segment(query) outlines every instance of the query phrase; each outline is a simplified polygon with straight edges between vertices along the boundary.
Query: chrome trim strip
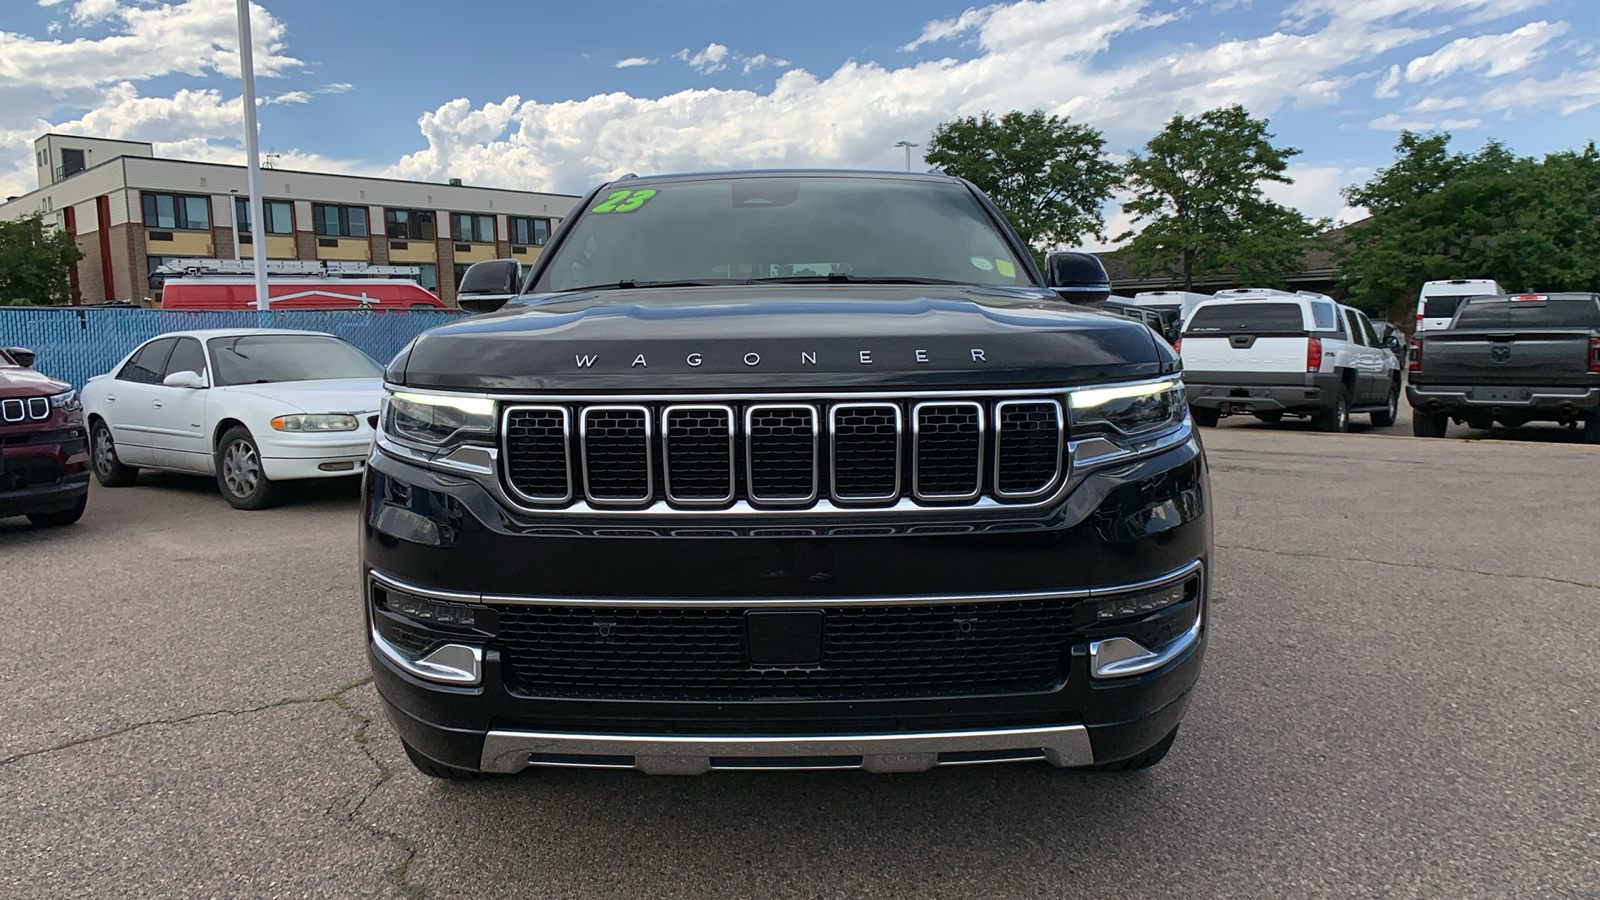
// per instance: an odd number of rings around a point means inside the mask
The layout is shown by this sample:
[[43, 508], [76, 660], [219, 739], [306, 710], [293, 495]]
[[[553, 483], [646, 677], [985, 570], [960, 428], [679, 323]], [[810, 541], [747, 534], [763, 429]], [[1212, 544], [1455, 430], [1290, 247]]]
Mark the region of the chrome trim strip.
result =
[[821, 390], [798, 392], [770, 392], [708, 391], [697, 393], [655, 393], [647, 391], [616, 392], [608, 394], [575, 394], [553, 393], [536, 394], [471, 392], [413, 388], [386, 383], [385, 390], [408, 393], [480, 398], [501, 402], [556, 403], [602, 403], [643, 399], [653, 402], [759, 402], [794, 401], [809, 403], [822, 400], [842, 402], [862, 401], [866, 402], [921, 398], [932, 399], [955, 399], [1052, 395], [1103, 387], [1126, 387], [1171, 381], [1182, 376], [1175, 374], [1122, 382], [1091, 382], [1079, 385], [1020, 386], [989, 389], [916, 389], [883, 391], [861, 390]]
[[[583, 490], [587, 503], [597, 506], [636, 506], [649, 503], [654, 497], [653, 434], [653, 417], [648, 407], [641, 405], [596, 405], [584, 407], [579, 416], [579, 437], [582, 460]], [[590, 488], [589, 453], [587, 430], [590, 417], [595, 412], [627, 411], [639, 413], [643, 422], [644, 436], [643, 445], [646, 481], [644, 494], [630, 498], [596, 498]]]
[[[880, 503], [896, 500], [902, 493], [901, 472], [903, 467], [904, 423], [900, 406], [894, 403], [862, 402], [833, 404], [830, 408], [828, 417], [830, 457], [829, 474], [830, 495], [834, 501], [845, 504], [856, 503]], [[890, 409], [894, 414], [895, 434], [894, 486], [892, 492], [886, 494], [849, 496], [841, 494], [838, 489], [837, 421], [840, 410], [854, 410], [859, 409]]]
[[[515, 773], [529, 766], [532, 753], [632, 758], [632, 767], [649, 774], [701, 774], [715, 769], [712, 758], [861, 757], [860, 765], [847, 766], [877, 772], [916, 772], [939, 765], [938, 754], [945, 752], [1033, 751], [1058, 768], [1093, 765], [1094, 756], [1087, 728], [1080, 724], [1047, 727], [896, 734], [863, 734], [771, 736], [690, 736], [620, 735], [492, 730], [486, 735], [479, 767], [484, 772]], [[802, 762], [796, 768], [815, 767]], [[750, 767], [728, 766], [741, 771]], [[762, 768], [790, 768], [779, 765]]]
[[480, 683], [482, 675], [482, 648], [450, 642], [436, 649], [423, 658], [414, 659], [382, 637], [374, 624], [369, 629], [372, 643], [390, 661], [407, 673], [424, 680], [455, 685], [474, 685]]
[[[750, 504], [775, 507], [793, 507], [808, 506], [816, 502], [819, 496], [819, 468], [821, 416], [817, 406], [810, 404], [750, 404], [745, 411], [744, 431], [747, 494]], [[755, 412], [770, 410], [804, 410], [810, 417], [812, 437], [811, 446], [812, 461], [811, 488], [809, 495], [803, 498], [768, 498], [759, 496], [755, 491], [753, 421]]]
[[[719, 507], [732, 502], [735, 495], [736, 471], [735, 444], [735, 414], [732, 406], [717, 404], [677, 404], [665, 406], [661, 412], [661, 441], [664, 491], [669, 502], [680, 506], [691, 507], [702, 506]], [[712, 410], [724, 413], [727, 426], [727, 494], [716, 498], [678, 498], [673, 495], [671, 480], [672, 466], [670, 417], [676, 411], [697, 411]]]
[[[995, 448], [993, 464], [993, 490], [996, 497], [1007, 499], [1031, 499], [1048, 493], [1060, 481], [1065, 460], [1063, 454], [1066, 442], [1066, 423], [1061, 402], [1051, 398], [1015, 399], [999, 401], [995, 404], [993, 423]], [[1004, 454], [1003, 414], [1006, 407], [1017, 405], [1034, 405], [1045, 404], [1054, 408], [1057, 435], [1055, 471], [1043, 488], [1029, 492], [1007, 492], [1001, 489], [1000, 469]]]
[[1176, 658], [1196, 642], [1202, 633], [1204, 610], [1203, 604], [1197, 611], [1195, 623], [1186, 631], [1159, 649], [1153, 651], [1127, 637], [1117, 637], [1091, 642], [1089, 649], [1091, 678], [1102, 679], [1129, 677], [1146, 673], [1161, 668]]
[[50, 403], [48, 397], [32, 397], [27, 402], [28, 408], [27, 410], [29, 417], [35, 420], [44, 420], [50, 418]]
[[[965, 501], [976, 500], [982, 493], [984, 478], [984, 452], [986, 441], [984, 406], [980, 403], [968, 401], [925, 401], [914, 405], [911, 412], [912, 434], [912, 496], [918, 500], [938, 502]], [[920, 487], [921, 413], [924, 407], [970, 407], [976, 411], [978, 426], [977, 437], [977, 460], [974, 475], [974, 490], [959, 494], [933, 494], [923, 492]]]
[[[571, 434], [571, 413], [565, 406], [555, 405], [515, 404], [504, 407], [500, 418], [499, 441], [501, 457], [506, 463], [506, 469], [502, 476], [505, 483], [517, 499], [536, 504], [562, 505], [569, 504], [574, 498], [573, 470], [570, 450]], [[563, 459], [566, 488], [565, 494], [559, 498], [534, 496], [523, 493], [511, 477], [509, 469], [511, 454], [509, 443], [509, 424], [512, 413], [520, 411], [549, 412], [560, 412], [563, 437]], [[451, 467], [473, 472], [477, 467], [469, 468], [465, 464]]]
[[887, 596], [756, 598], [567, 598], [449, 591], [414, 585], [372, 569], [367, 570], [371, 579], [393, 589], [422, 597], [468, 603], [541, 606], [589, 606], [641, 608], [662, 607], [701, 608], [746, 607], [754, 608], [795, 607], [817, 608], [914, 605], [954, 605], [989, 602], [1009, 602], [1054, 599], [1093, 599], [1149, 590], [1185, 579], [1204, 569], [1202, 561], [1196, 560], [1176, 570], [1149, 580], [1129, 584], [1035, 592], [935, 594]]

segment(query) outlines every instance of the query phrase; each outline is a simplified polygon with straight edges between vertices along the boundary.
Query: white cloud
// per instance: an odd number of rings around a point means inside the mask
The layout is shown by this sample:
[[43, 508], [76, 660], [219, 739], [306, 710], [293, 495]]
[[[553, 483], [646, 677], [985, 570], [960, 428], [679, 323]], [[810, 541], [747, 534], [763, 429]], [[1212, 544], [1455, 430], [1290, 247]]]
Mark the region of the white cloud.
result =
[[619, 60], [614, 63], [614, 68], [621, 69], [654, 65], [659, 62], [659, 58], [652, 58], [637, 56]]
[[702, 74], [712, 74], [726, 69], [730, 50], [726, 45], [713, 42], [698, 52], [692, 52], [686, 48], [678, 52], [674, 57], [684, 61], [691, 67]]
[[1398, 87], [1402, 77], [1402, 71], [1400, 66], [1394, 64], [1375, 89], [1373, 95], [1376, 98], [1384, 99], [1398, 97]]
[[766, 54], [762, 53], [751, 57], [743, 58], [742, 74], [748, 75], [753, 71], [770, 65], [782, 68], [790, 65], [789, 60], [778, 58], [769, 58]]
[[1413, 59], [1405, 67], [1404, 74], [1407, 82], [1436, 82], [1447, 76], [1464, 70], [1485, 69], [1491, 78], [1519, 72], [1533, 64], [1542, 54], [1545, 44], [1568, 31], [1568, 23], [1541, 21], [1530, 23], [1508, 33], [1483, 35], [1456, 39], [1431, 54]]

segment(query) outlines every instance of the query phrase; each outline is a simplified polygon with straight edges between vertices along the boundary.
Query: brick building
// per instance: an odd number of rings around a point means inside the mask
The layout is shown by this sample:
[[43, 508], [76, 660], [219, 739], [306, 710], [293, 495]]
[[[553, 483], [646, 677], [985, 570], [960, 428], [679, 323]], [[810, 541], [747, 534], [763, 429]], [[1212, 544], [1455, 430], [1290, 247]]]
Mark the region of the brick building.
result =
[[[236, 259], [235, 222], [241, 223], [237, 256], [250, 259], [256, 231], [248, 226], [246, 169], [238, 166], [155, 158], [151, 144], [48, 134], [35, 141], [39, 189], [0, 204], [0, 219], [14, 219], [37, 212], [73, 236], [83, 254], [73, 278], [84, 303], [157, 300], [160, 288], [151, 286], [150, 274], [171, 258]], [[535, 259], [555, 225], [567, 214], [579, 198], [567, 195], [288, 170], [262, 169], [264, 235], [267, 259], [334, 260], [419, 266], [418, 281], [453, 306], [460, 275], [471, 262], [496, 258]]]

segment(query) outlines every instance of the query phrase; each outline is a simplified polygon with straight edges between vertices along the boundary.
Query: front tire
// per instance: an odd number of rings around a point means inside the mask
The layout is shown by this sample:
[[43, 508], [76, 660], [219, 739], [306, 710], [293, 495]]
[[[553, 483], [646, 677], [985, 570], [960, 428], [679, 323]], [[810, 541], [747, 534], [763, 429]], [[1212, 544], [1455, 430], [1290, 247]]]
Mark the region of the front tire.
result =
[[1583, 431], [1583, 442], [1589, 444], [1600, 444], [1600, 410], [1596, 410], [1586, 421]]
[[1276, 424], [1281, 423], [1284, 417], [1284, 412], [1280, 411], [1264, 411], [1253, 413], [1255, 417], [1264, 423], [1271, 424]]
[[1195, 424], [1204, 427], [1214, 427], [1218, 425], [1221, 417], [1220, 410], [1213, 408], [1203, 408], [1191, 407], [1191, 414]]
[[1153, 746], [1130, 758], [1109, 763], [1099, 764], [1092, 767], [1094, 771], [1119, 773], [1136, 771], [1149, 768], [1161, 762], [1168, 754], [1175, 741], [1179, 728], [1175, 728]]
[[1341, 390], [1332, 407], [1320, 413], [1317, 418], [1317, 426], [1318, 430], [1331, 433], [1346, 433], [1349, 428], [1349, 391]]
[[261, 510], [276, 504], [279, 500], [280, 486], [268, 479], [265, 474], [258, 446], [247, 429], [238, 425], [225, 433], [216, 450], [215, 459], [216, 480], [225, 500], [237, 510]]
[[1372, 413], [1370, 418], [1373, 426], [1378, 427], [1391, 427], [1397, 422], [1400, 388], [1398, 382], [1393, 382], [1387, 400], [1387, 407], [1385, 411]]
[[92, 463], [97, 481], [104, 487], [123, 487], [132, 485], [136, 482], [138, 468], [122, 464], [116, 453], [115, 444], [108, 425], [101, 421], [96, 421], [91, 430]]
[[28, 520], [36, 527], [62, 527], [72, 525], [81, 518], [85, 511], [87, 502], [87, 493], [74, 506], [66, 510], [44, 513], [32, 513], [27, 515]]
[[1448, 416], [1442, 413], [1425, 413], [1414, 410], [1413, 415], [1413, 435], [1422, 438], [1444, 438], [1450, 422]]

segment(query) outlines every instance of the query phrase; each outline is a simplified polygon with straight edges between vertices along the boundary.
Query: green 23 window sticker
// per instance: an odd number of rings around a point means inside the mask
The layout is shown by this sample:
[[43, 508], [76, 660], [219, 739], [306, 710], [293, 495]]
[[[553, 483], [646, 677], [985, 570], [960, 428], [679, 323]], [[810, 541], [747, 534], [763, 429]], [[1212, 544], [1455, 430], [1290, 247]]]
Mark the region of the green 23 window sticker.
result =
[[641, 208], [659, 192], [653, 190], [645, 189], [636, 191], [624, 190], [614, 191], [601, 203], [592, 209], [591, 213], [597, 214], [614, 212], [619, 213], [634, 212]]

